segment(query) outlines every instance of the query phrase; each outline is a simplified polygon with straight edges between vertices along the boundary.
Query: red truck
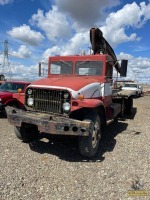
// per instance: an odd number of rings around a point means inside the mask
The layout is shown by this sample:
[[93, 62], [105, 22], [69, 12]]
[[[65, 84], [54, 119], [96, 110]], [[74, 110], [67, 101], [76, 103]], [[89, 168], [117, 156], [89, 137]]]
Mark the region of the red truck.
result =
[[[5, 108], [6, 106], [10, 106], [20, 108], [24, 107], [24, 102], [18, 99], [21, 95], [23, 100], [24, 99], [24, 96], [25, 88], [31, 83], [27, 81], [18, 81], [12, 80], [10, 81], [5, 81], [1, 84], [0, 89], [0, 114], [6, 116]], [[17, 97], [13, 96], [16, 94], [19, 97]], [[18, 91], [19, 92], [19, 96], [18, 95]]]
[[29, 142], [37, 138], [39, 133], [44, 133], [75, 136], [78, 136], [79, 146], [79, 150], [82, 156], [93, 157], [97, 151], [102, 132], [102, 128], [114, 121], [117, 116], [125, 114], [123, 112], [130, 113], [132, 109], [133, 101], [129, 93], [122, 93], [122, 91], [113, 91], [113, 72], [114, 68], [122, 76], [126, 76], [127, 65], [127, 61], [122, 59], [121, 68], [113, 50], [105, 39], [103, 38], [102, 33], [99, 29], [92, 28], [90, 31], [90, 36], [93, 52], [93, 54], [89, 55], [53, 56], [49, 57], [48, 66], [48, 77], [32, 82], [27, 88], [25, 92], [25, 104], [26, 110], [9, 107], [6, 108], [9, 122], [15, 126], [15, 133], [18, 138], [24, 141]]

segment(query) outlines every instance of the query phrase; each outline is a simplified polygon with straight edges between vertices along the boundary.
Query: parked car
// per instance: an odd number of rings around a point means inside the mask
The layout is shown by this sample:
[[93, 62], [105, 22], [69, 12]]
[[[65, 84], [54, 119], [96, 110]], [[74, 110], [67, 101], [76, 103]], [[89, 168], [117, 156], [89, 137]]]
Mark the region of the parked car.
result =
[[142, 86], [137, 83], [133, 82], [135, 83], [128, 82], [127, 83], [126, 82], [122, 88], [122, 90], [130, 90], [134, 92], [133, 95], [137, 97], [141, 96], [143, 94], [143, 90]]
[[9, 105], [10, 106], [20, 108], [23, 106], [23, 102], [22, 102], [16, 98], [15, 97], [14, 95], [18, 93], [18, 92], [24, 94], [26, 87], [32, 82], [26, 81], [7, 81], [3, 82], [0, 86], [0, 114], [2, 114], [6, 116], [5, 107]]

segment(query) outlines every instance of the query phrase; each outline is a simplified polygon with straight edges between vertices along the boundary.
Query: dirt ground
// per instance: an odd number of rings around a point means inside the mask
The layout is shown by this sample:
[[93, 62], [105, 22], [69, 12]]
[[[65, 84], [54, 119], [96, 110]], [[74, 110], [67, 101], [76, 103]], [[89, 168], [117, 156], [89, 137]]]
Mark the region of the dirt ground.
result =
[[98, 152], [94, 158], [88, 160], [79, 155], [77, 140], [66, 137], [52, 137], [46, 134], [42, 134], [39, 139], [29, 144], [21, 142], [15, 135], [13, 126], [8, 123], [7, 119], [3, 118], [0, 118], [0, 200], [64, 200], [68, 199], [73, 200], [91, 200], [103, 200], [107, 199], [112, 200], [137, 199], [150, 199], [150, 96], [146, 96], [134, 99], [134, 103], [133, 114], [130, 116], [126, 116], [122, 119], [110, 125], [105, 129]]

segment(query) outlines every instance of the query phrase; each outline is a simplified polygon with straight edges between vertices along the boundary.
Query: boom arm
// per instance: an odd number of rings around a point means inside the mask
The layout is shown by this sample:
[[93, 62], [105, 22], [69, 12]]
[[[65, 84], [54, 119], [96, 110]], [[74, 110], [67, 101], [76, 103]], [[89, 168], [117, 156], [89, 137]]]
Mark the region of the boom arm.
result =
[[90, 31], [90, 39], [92, 47], [92, 48], [94, 55], [97, 53], [101, 53], [110, 55], [112, 58], [114, 62], [116, 70], [120, 73], [120, 66], [118, 62], [117, 63], [117, 58], [114, 52], [114, 51], [110, 45], [105, 39], [103, 36], [103, 34], [101, 30], [97, 28], [91, 28]]

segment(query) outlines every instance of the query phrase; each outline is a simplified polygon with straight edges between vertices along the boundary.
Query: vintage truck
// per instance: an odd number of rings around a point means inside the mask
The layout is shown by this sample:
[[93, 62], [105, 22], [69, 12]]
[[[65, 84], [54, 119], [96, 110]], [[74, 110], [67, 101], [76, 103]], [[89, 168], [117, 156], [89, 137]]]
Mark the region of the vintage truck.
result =
[[[48, 74], [47, 78], [44, 78], [31, 83], [27, 88], [25, 94], [25, 109], [19, 109], [10, 107], [6, 107], [8, 120], [15, 128], [15, 133], [18, 138], [24, 141], [29, 142], [37, 138], [39, 133], [43, 133], [76, 136], [78, 137], [80, 154], [87, 157], [91, 157], [95, 155], [97, 151], [102, 132], [102, 128], [114, 121], [115, 118], [119, 116], [123, 116], [124, 112], [131, 113], [132, 110], [133, 100], [130, 92], [116, 91], [113, 90], [113, 70], [117, 70], [122, 76], [126, 76], [127, 65], [127, 61], [123, 59], [120, 66], [114, 52], [103, 36], [101, 30], [93, 28], [90, 31], [90, 38], [93, 50], [93, 54], [87, 55], [54, 56], [48, 58]], [[41, 69], [41, 64], [38, 68]]]

